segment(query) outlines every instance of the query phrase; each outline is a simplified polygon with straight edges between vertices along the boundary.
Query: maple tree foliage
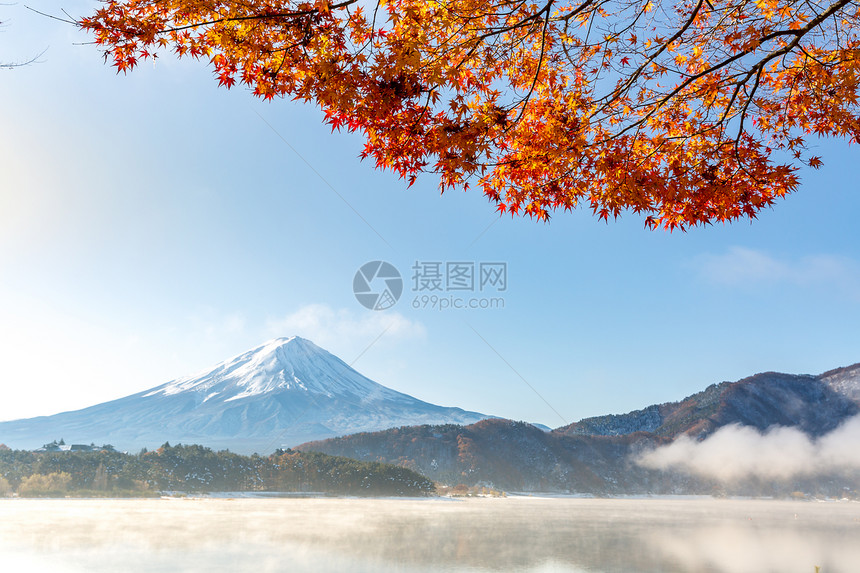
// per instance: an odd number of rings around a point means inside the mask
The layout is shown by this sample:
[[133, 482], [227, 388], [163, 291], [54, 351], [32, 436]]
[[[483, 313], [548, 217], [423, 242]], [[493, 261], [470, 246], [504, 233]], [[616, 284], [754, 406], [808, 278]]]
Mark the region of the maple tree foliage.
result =
[[437, 172], [443, 189], [476, 185], [503, 211], [547, 219], [553, 210], [587, 205], [603, 220], [628, 210], [645, 215], [646, 226], [674, 229], [750, 216], [797, 188], [799, 165], [819, 166], [820, 158], [808, 156], [809, 136], [860, 138], [858, 106], [860, 2], [849, 0], [555, 0], [540, 2], [513, 0], [339, 0], [108, 0], [92, 15], [77, 22], [105, 48], [105, 56], [123, 73], [163, 49], [210, 62], [220, 85], [246, 84], [260, 98], [289, 97], [319, 104], [332, 128], [361, 132], [366, 140], [362, 155], [413, 183], [422, 172]]

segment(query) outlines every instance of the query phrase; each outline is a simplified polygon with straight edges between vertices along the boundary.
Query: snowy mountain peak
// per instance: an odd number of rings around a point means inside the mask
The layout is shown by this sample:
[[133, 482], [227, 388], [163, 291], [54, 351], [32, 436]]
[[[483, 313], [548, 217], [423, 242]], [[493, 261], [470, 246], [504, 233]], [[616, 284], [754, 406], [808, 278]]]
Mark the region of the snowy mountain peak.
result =
[[176, 379], [152, 390], [145, 396], [168, 395], [192, 392], [202, 395], [202, 401], [215, 400], [226, 402], [277, 391], [296, 390], [329, 396], [338, 395], [350, 395], [360, 397], [389, 398], [396, 393], [364, 377], [338, 358], [307, 339], [295, 336], [270, 340], [260, 346], [218, 364], [212, 368], [194, 375]]
[[80, 410], [44, 417], [0, 423], [0, 440], [15, 447], [35, 448], [59, 435], [77, 443], [109, 443], [121, 449], [153, 448], [165, 442], [194, 443], [246, 453], [272, 451], [277, 447], [292, 447], [305, 442], [358, 432], [367, 432], [408, 425], [435, 424], [468, 424], [487, 417], [480, 413], [431, 404], [376, 383], [360, 374], [343, 361], [306, 339], [292, 337], [274, 339], [192, 376], [183, 377], [142, 392]]

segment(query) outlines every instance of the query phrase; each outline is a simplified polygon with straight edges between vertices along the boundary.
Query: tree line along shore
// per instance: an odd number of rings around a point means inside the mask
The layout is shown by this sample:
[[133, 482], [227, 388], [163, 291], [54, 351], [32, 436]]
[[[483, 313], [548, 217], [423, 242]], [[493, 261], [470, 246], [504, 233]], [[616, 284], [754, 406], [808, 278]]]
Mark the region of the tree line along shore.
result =
[[29, 451], [0, 448], [0, 496], [37, 497], [139, 497], [158, 496], [165, 492], [203, 493], [220, 491], [251, 492], [316, 492], [340, 495], [369, 496], [421, 496], [435, 494], [434, 482], [415, 471], [389, 464], [360, 461], [313, 452], [278, 450], [268, 456], [244, 456], [226, 450], [217, 452], [202, 445], [165, 445], [153, 451], [143, 450], [136, 454], [119, 452], [108, 445], [88, 451]]

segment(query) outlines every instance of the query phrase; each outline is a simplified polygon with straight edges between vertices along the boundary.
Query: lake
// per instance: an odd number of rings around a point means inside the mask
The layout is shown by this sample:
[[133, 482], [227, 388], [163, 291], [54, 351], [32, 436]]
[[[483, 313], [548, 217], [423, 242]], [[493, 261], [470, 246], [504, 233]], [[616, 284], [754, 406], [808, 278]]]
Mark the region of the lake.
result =
[[0, 500], [0, 571], [67, 573], [120, 572], [404, 572], [483, 572], [487, 571], [627, 573], [815, 573], [857, 573], [860, 569], [860, 503], [706, 499], [598, 499], [522, 497], [503, 498], [355, 499], [332, 498], [302, 499], [199, 498], [132, 500]]

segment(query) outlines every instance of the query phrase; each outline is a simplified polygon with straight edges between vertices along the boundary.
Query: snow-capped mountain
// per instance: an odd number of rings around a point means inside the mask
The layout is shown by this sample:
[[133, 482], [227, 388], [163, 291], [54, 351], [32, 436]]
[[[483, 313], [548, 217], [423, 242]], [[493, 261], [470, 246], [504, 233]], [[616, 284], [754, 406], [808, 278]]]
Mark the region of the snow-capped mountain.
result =
[[306, 339], [294, 337], [275, 339], [196, 375], [180, 378], [140, 393], [80, 410], [49, 416], [0, 423], [0, 441], [14, 448], [34, 448], [61, 437], [68, 443], [109, 443], [120, 449], [133, 450], [156, 447], [165, 442], [197, 443], [218, 449], [227, 448], [240, 453], [269, 453], [278, 447], [290, 447], [310, 440], [416, 424], [472, 423], [489, 416], [456, 408], [437, 406], [385, 387], [363, 376], [338, 358]]

